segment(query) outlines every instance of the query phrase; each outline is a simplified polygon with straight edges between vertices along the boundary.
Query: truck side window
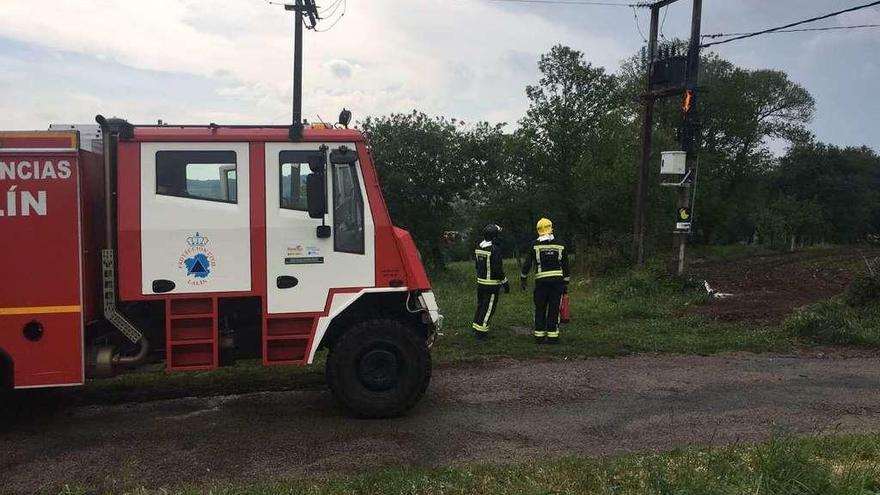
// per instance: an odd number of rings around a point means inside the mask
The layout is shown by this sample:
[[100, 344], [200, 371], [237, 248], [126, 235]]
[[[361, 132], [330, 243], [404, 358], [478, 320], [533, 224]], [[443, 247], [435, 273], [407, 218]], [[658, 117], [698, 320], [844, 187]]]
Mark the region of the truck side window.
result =
[[237, 159], [235, 151], [176, 151], [157, 151], [156, 156], [156, 194], [203, 200], [237, 203]]
[[284, 209], [303, 211], [308, 211], [306, 180], [311, 171], [309, 164], [309, 160], [321, 159], [323, 156], [321, 152], [301, 151], [283, 151], [279, 153], [280, 175], [280, 202], [279, 206]]
[[333, 164], [334, 251], [358, 254], [365, 254], [363, 200], [359, 184], [356, 166], [352, 164]]

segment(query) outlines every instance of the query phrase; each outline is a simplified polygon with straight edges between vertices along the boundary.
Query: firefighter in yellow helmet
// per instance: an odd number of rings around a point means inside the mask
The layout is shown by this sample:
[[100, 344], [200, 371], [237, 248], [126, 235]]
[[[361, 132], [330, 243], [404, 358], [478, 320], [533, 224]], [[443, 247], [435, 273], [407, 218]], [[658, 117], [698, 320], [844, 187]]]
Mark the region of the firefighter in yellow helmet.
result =
[[563, 294], [567, 291], [568, 283], [570, 279], [569, 273], [567, 252], [563, 245], [555, 240], [552, 222], [546, 218], [541, 218], [538, 222], [536, 228], [538, 237], [532, 244], [522, 269], [521, 278], [521, 288], [526, 290], [528, 277], [533, 265], [535, 266], [535, 286], [533, 296], [535, 308], [534, 329], [534, 335], [536, 343], [545, 343], [556, 344], [559, 340], [559, 327], [560, 305]]
[[501, 288], [506, 293], [510, 293], [510, 286], [504, 272], [502, 254], [499, 248], [495, 243], [502, 229], [497, 224], [488, 224], [483, 231], [483, 241], [479, 243], [475, 250], [475, 261], [477, 288], [477, 306], [472, 326], [475, 337], [479, 340], [488, 340], [490, 321], [497, 308]]

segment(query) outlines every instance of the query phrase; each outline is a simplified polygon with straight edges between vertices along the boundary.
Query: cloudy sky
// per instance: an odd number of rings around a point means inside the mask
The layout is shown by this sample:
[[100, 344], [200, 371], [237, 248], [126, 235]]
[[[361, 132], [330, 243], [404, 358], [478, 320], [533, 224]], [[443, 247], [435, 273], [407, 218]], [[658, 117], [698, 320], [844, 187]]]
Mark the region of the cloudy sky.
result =
[[[151, 123], [159, 119], [175, 123], [287, 123], [290, 114], [292, 35], [292, 15], [264, 0], [39, 0], [0, 0], [0, 129], [43, 129], [50, 123], [91, 123], [96, 113], [125, 117], [133, 122]], [[327, 32], [305, 34], [304, 114], [310, 120], [333, 120], [343, 106], [352, 109], [356, 117], [416, 109], [466, 120], [516, 122], [526, 109], [524, 86], [537, 80], [536, 58], [558, 42], [583, 50], [588, 60], [613, 72], [621, 61], [641, 47], [648, 28], [648, 11], [609, 6], [533, 4], [494, 0], [346, 0], [345, 16]], [[880, 78], [880, 29], [772, 34], [718, 47], [718, 53], [745, 67], [782, 69], [807, 88], [817, 99], [817, 114], [812, 127], [820, 140], [845, 145], [867, 144], [880, 151], [878, 82]], [[868, 0], [704, 0], [703, 33], [751, 31], [862, 4]], [[683, 0], [666, 11], [663, 32], [668, 37], [688, 35], [690, 0]], [[880, 6], [817, 23], [821, 26], [880, 23]], [[328, 6], [336, 0], [318, 0], [319, 6]]]

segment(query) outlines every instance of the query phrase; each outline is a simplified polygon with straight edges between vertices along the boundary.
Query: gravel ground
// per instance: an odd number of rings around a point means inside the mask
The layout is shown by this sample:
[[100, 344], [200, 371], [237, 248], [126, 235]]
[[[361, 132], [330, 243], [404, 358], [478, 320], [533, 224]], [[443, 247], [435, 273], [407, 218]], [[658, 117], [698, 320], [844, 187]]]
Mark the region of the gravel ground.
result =
[[534, 361], [497, 360], [478, 364], [439, 367], [425, 399], [408, 416], [392, 420], [365, 420], [348, 417], [325, 390], [268, 392], [229, 396], [190, 398], [105, 406], [61, 407], [37, 411], [7, 422], [0, 434], [0, 492], [56, 491], [67, 483], [114, 491], [141, 486], [154, 489], [218, 481], [267, 481], [329, 475], [385, 466], [423, 466], [479, 462], [505, 463], [568, 455], [604, 455], [669, 449], [689, 445], [718, 445], [763, 439], [775, 431], [819, 434], [880, 431], [880, 359], [873, 355], [836, 355], [790, 356], [734, 354], [709, 356], [642, 355], [613, 359]]

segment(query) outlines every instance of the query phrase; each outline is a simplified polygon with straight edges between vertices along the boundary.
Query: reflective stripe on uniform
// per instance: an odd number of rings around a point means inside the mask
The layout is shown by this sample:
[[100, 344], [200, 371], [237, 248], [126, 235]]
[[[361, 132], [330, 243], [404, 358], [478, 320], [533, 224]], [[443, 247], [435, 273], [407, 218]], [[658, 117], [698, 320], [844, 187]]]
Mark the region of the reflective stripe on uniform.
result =
[[541, 272], [536, 274], [534, 278], [539, 279], [549, 277], [559, 276], [559, 277], [563, 276], [563, 271], [561, 270], [549, 270], [551, 271]]
[[491, 294], [488, 306], [484, 318], [483, 325], [488, 331], [488, 322], [492, 312], [495, 300], [495, 294]]
[[488, 332], [488, 330], [489, 330], [487, 326], [480, 325], [476, 323], [475, 323], [471, 325], [473, 329], [480, 332]]
[[[483, 250], [477, 249], [475, 251], [477, 257], [485, 256], [486, 260], [486, 270], [485, 279], [491, 279], [491, 252]], [[479, 282], [479, 277], [478, 280]]]
[[548, 332], [535, 330], [534, 332], [534, 336], [537, 337], [545, 337], [547, 333]]
[[502, 280], [486, 279], [477, 278], [477, 283], [481, 285], [485, 285], [492, 286], [502, 285], [509, 282], [506, 278]]
[[558, 338], [560, 333], [557, 329], [556, 331], [550, 331], [546, 332], [546, 336], [549, 338]]

